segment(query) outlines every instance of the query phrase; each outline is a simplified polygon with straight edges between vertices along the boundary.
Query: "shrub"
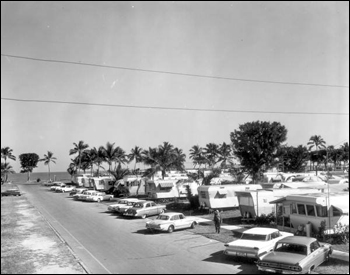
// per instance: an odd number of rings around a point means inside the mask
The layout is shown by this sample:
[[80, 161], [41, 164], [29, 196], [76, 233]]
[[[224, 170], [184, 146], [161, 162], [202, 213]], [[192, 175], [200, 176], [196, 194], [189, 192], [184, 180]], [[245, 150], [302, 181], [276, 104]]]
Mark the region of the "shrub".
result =
[[38, 177], [36, 181], [39, 182], [42, 180], [39, 178]]

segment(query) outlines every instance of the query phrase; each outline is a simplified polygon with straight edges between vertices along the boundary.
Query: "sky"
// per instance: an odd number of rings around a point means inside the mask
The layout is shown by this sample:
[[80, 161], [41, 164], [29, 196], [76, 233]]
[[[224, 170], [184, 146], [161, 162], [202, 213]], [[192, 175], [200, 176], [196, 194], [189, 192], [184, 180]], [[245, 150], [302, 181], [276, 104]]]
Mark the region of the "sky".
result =
[[[80, 139], [91, 147], [105, 146], [107, 142], [115, 143], [128, 153], [136, 146], [147, 149], [169, 142], [187, 155], [186, 167], [192, 167], [189, 151], [195, 144], [204, 147], [209, 143], [230, 143], [230, 134], [244, 123], [256, 121], [280, 122], [287, 130], [287, 146], [306, 145], [312, 135], [320, 135], [328, 145], [337, 147], [349, 141], [349, 1], [255, 2], [200, 2], [139, 2], [115, 1], [109, 2], [1, 1], [1, 148], [10, 147], [18, 161], [9, 161], [16, 172], [20, 171], [19, 155], [23, 153], [37, 153], [41, 159], [50, 150], [57, 159], [55, 164], [51, 164], [51, 171], [66, 171], [71, 160], [69, 152]], [[46, 172], [49, 168], [40, 162], [34, 172]]]

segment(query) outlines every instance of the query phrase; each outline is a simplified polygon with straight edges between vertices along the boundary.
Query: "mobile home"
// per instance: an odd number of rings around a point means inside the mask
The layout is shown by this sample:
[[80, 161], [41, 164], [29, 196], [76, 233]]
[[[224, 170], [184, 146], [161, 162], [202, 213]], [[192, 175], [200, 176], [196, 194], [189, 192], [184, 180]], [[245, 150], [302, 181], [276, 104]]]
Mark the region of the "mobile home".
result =
[[259, 184], [227, 184], [223, 185], [202, 185], [198, 187], [199, 204], [203, 207], [214, 209], [227, 209], [237, 207], [239, 206], [236, 191], [253, 190], [262, 189], [262, 186]]
[[332, 193], [325, 192], [321, 193], [292, 194], [270, 202], [276, 206], [277, 219], [278, 225], [282, 230], [288, 230], [292, 232], [295, 232], [298, 226], [310, 223], [314, 232], [318, 232], [321, 222], [325, 222], [328, 228], [333, 228], [335, 224], [339, 223], [347, 225], [349, 224], [349, 193], [340, 192]]
[[263, 214], [267, 215], [275, 212], [275, 207], [269, 203], [277, 199], [285, 196], [289, 194], [318, 193], [323, 192], [324, 188], [298, 188], [297, 186], [293, 186], [293, 188], [271, 189], [243, 191], [237, 191], [236, 194], [238, 198], [239, 207], [242, 218], [251, 218], [253, 219]]
[[93, 177], [89, 179], [89, 185], [90, 189], [91, 187], [95, 189], [96, 190], [102, 191], [106, 191], [113, 187], [115, 182], [114, 177], [110, 176], [105, 176], [101, 177]]

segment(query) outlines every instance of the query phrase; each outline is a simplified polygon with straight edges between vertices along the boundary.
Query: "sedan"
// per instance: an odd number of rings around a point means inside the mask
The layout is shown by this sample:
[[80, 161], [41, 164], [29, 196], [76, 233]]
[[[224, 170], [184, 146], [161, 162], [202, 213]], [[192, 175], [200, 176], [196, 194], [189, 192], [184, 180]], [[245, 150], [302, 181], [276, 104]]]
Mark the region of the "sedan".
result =
[[82, 200], [87, 201], [94, 202], [98, 202], [110, 200], [115, 196], [108, 194], [107, 194], [103, 192], [95, 192], [89, 195], [84, 197]]
[[17, 189], [8, 189], [4, 191], [1, 191], [1, 196], [21, 196], [21, 194], [19, 190]]
[[129, 202], [134, 201], [138, 201], [138, 199], [136, 198], [125, 198], [121, 199], [118, 199], [117, 203], [115, 204], [109, 205], [108, 207], [108, 211], [117, 212], [118, 212], [119, 208], [124, 206]]
[[136, 203], [133, 207], [128, 209], [126, 213], [124, 213], [125, 216], [134, 217], [140, 217], [144, 219], [148, 216], [157, 215], [162, 213], [165, 211], [166, 207], [165, 205], [161, 205], [157, 204], [151, 201], [147, 201], [145, 202]]
[[324, 262], [328, 260], [332, 252], [332, 246], [329, 244], [320, 245], [316, 238], [300, 236], [292, 236], [284, 238], [277, 242], [273, 250], [265, 255], [257, 261], [257, 266], [260, 271], [287, 274], [298, 274], [311, 273], [316, 268]]
[[272, 250], [276, 242], [287, 236], [293, 236], [293, 233], [284, 232], [280, 232], [278, 229], [272, 228], [257, 227], [244, 231], [240, 239], [225, 244], [226, 249], [224, 250], [224, 254], [229, 256], [233, 256], [257, 259], [268, 252]]
[[168, 213], [165, 213], [161, 214], [154, 220], [146, 222], [146, 227], [149, 231], [153, 232], [153, 230], [160, 231], [165, 231], [171, 233], [175, 230], [179, 229], [190, 228], [194, 228], [197, 224], [197, 222], [181, 213], [171, 212]]
[[60, 182], [56, 181], [58, 182], [53, 182], [53, 184], [50, 188], [49, 190], [52, 191], [56, 191], [56, 188], [60, 187], [59, 188], [66, 186], [66, 184], [62, 182]]
[[124, 204], [124, 205], [117, 208], [116, 207], [116, 212], [120, 213], [118, 214], [123, 214], [130, 208], [135, 207], [133, 206], [137, 203], [147, 202], [144, 200], [137, 200], [135, 201], [130, 201], [126, 204]]
[[67, 185], [63, 187], [58, 188], [60, 187], [57, 187], [55, 191], [58, 192], [63, 192], [61, 193], [70, 192], [76, 189], [76, 186], [72, 185]]

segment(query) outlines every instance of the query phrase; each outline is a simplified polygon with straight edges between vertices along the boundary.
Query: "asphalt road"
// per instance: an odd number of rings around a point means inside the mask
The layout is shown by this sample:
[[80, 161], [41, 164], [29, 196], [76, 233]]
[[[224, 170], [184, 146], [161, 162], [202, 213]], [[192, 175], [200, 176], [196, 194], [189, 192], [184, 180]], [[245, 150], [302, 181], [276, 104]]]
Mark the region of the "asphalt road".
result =
[[66, 194], [50, 192], [47, 187], [35, 184], [31, 185], [21, 184], [20, 188], [25, 194], [30, 202], [41, 212], [59, 234], [63, 238], [90, 273], [95, 274], [116, 274], [120, 273], [139, 274], [190, 274], [217, 273], [250, 274], [259, 273], [254, 263], [236, 263], [222, 254], [223, 244], [199, 235], [195, 235], [187, 230], [176, 231], [172, 234], [166, 233], [149, 234], [145, 228], [145, 223], [148, 219], [136, 219], [124, 218], [106, 211], [110, 202], [98, 203], [75, 201]]

